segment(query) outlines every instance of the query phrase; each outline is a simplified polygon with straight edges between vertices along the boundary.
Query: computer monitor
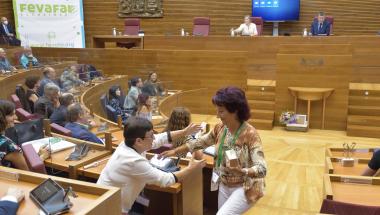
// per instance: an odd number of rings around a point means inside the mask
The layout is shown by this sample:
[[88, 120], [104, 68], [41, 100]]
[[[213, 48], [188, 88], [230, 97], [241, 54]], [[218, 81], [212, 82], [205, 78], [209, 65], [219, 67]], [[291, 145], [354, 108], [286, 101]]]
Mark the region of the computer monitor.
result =
[[294, 21], [299, 20], [300, 2], [300, 0], [252, 0], [252, 16], [257, 17], [261, 17], [265, 20], [263, 21], [271, 22], [290, 21]]

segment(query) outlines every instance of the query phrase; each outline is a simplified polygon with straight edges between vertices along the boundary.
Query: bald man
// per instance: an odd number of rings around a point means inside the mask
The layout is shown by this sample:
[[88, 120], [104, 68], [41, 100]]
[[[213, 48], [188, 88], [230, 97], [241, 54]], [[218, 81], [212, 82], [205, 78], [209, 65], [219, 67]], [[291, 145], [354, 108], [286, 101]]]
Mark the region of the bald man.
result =
[[20, 46], [21, 42], [16, 38], [16, 34], [13, 28], [9, 23], [6, 17], [2, 17], [1, 19], [0, 30], [0, 36], [2, 36], [9, 45], [16, 46]]

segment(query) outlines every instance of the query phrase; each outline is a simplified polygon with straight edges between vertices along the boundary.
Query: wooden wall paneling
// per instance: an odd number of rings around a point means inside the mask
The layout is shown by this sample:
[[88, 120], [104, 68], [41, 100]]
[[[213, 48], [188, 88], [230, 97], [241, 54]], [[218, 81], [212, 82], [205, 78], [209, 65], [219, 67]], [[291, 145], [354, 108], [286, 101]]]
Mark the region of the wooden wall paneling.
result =
[[[7, 77], [1, 80], [0, 89], [0, 98], [5, 99], [9, 99], [10, 95], [15, 93], [16, 85], [20, 84], [24, 85], [25, 79], [26, 77], [31, 76], [40, 76], [42, 79], [42, 70], [38, 68], [27, 71], [23, 71]], [[64, 62], [54, 65], [49, 65], [52, 67], [56, 70], [57, 77], [63, 73], [64, 68], [76, 63], [77, 62]]]
[[[180, 35], [180, 29], [182, 28], [191, 33], [192, 29], [192, 19], [196, 16], [209, 16], [211, 19], [211, 30], [210, 35], [229, 35], [229, 29], [232, 27], [238, 27], [242, 22], [244, 15], [251, 14], [251, 1], [243, 0], [230, 1], [226, 0], [214, 1], [193, 0], [189, 1], [185, 0], [167, 0], [163, 2], [164, 14], [164, 18], [146, 18], [142, 19], [141, 26], [147, 35]], [[375, 35], [380, 29], [380, 12], [380, 5], [377, 0], [367, 0], [366, 2], [350, 0], [335, 1], [323, 0], [301, 0], [300, 20], [295, 22], [290, 22], [280, 23], [280, 34], [289, 33], [292, 35], [301, 35], [305, 27], [309, 29], [313, 18], [319, 11], [325, 11], [327, 14], [335, 17], [334, 24], [334, 35]], [[86, 40], [87, 47], [90, 47], [91, 39], [93, 35], [102, 35], [107, 34], [111, 35], [113, 27], [117, 27], [118, 31], [123, 31], [123, 19], [117, 17], [118, 5], [119, 1], [109, 0], [87, 0], [83, 2], [84, 8]], [[0, 14], [8, 17], [13, 23], [13, 11], [12, 0], [2, 0], [0, 6]], [[272, 23], [265, 23], [264, 28], [264, 35], [272, 35]]]
[[[300, 54], [284, 54], [280, 52], [277, 56], [276, 93], [276, 118], [277, 120], [282, 111], [293, 110], [294, 101], [288, 90], [288, 87], [316, 87], [335, 88], [334, 93], [327, 99], [326, 108], [325, 128], [333, 130], [345, 130], [347, 118], [348, 100], [348, 85], [352, 67], [352, 56], [350, 53], [337, 55], [327, 54], [342, 49], [341, 45], [331, 45], [330, 48], [321, 49], [317, 47], [306, 46]], [[311, 128], [321, 128], [322, 102], [312, 102], [311, 111], [311, 120], [310, 124]], [[306, 113], [306, 102], [302, 102], [298, 104], [298, 113]], [[312, 50], [320, 50], [320, 54], [307, 54], [308, 48]], [[280, 47], [286, 53], [286, 48], [290, 48], [289, 50], [295, 50], [290, 47]], [[351, 48], [346, 46], [345, 51]], [[322, 61], [322, 64], [317, 63]]]

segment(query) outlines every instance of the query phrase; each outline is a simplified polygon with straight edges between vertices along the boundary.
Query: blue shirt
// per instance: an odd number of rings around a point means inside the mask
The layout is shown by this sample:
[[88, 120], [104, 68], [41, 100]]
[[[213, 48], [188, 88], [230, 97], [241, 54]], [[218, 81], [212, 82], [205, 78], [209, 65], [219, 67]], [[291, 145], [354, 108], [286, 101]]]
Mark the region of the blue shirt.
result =
[[[27, 69], [29, 65], [29, 58], [24, 54], [22, 54], [19, 61], [20, 61], [21, 66], [25, 69]], [[32, 59], [32, 65], [34, 66], [38, 66], [39, 64], [37, 59], [33, 56]]]
[[8, 59], [5, 58], [1, 59], [0, 57], [0, 70], [11, 71], [12, 71], [12, 66], [8, 60]]
[[91, 132], [84, 126], [74, 122], [68, 122], [67, 124], [66, 122], [65, 128], [70, 130], [72, 134], [72, 137], [83, 140], [96, 143], [103, 144], [103, 143], [96, 135]]

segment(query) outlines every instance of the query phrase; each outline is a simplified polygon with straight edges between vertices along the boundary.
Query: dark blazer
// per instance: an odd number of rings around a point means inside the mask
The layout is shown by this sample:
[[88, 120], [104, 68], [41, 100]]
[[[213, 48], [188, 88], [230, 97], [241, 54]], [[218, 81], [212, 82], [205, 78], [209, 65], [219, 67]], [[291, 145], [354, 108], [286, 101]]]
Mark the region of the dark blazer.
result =
[[21, 42], [20, 40], [16, 38], [16, 33], [13, 27], [9, 24], [7, 26], [8, 32], [13, 34], [15, 36], [9, 37], [6, 33], [6, 32], [2, 23], [0, 23], [0, 36], [2, 36], [5, 41], [11, 45], [16, 46], [20, 46]]
[[322, 28], [319, 28], [319, 24], [318, 20], [314, 20], [311, 26], [311, 30], [310, 31], [314, 36], [322, 34], [329, 35], [330, 33], [330, 24], [326, 19], [322, 24]]
[[74, 122], [68, 122], [67, 124], [66, 122], [65, 128], [70, 130], [72, 134], [72, 137], [79, 139], [96, 143], [103, 144], [103, 143], [96, 135], [91, 132], [86, 128], [84, 126]]
[[50, 117], [54, 111], [54, 105], [47, 97], [43, 96], [41, 97], [39, 97], [37, 101], [34, 104], [34, 113], [41, 115], [43, 117], [45, 117], [50, 118]]
[[67, 112], [67, 107], [63, 105], [60, 105], [59, 107], [55, 109], [50, 117], [50, 119], [51, 123], [55, 123], [60, 125], [64, 127], [67, 122], [66, 120]]
[[[2, 23], [0, 23], [0, 35], [2, 35], [7, 36], [6, 32]], [[16, 36], [13, 26], [10, 25], [12, 24], [8, 24], [7, 26], [9, 33], [14, 34]]]
[[5, 201], [0, 201], [0, 214], [9, 215], [16, 215], [17, 209], [18, 211], [19, 204], [15, 202], [9, 201], [3, 200]]

